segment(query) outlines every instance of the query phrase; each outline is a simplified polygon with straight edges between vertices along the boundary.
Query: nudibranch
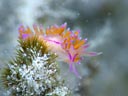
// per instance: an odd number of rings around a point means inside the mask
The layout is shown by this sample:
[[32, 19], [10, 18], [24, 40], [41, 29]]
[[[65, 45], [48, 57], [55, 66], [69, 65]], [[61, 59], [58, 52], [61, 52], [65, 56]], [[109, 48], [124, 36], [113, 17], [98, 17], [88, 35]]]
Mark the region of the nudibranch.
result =
[[71, 71], [74, 72], [79, 78], [79, 75], [75, 67], [75, 64], [79, 64], [83, 56], [87, 55], [91, 56], [95, 56], [99, 54], [100, 53], [92, 52], [87, 52], [86, 49], [90, 46], [87, 43], [87, 39], [81, 39], [79, 36], [80, 32], [79, 30], [77, 31], [71, 31], [67, 28], [67, 24], [65, 23], [60, 26], [56, 25], [46, 28], [46, 30], [44, 30], [42, 26], [33, 25], [33, 30], [32, 30], [28, 27], [24, 27], [22, 24], [19, 28], [19, 38], [24, 40], [25, 39], [30, 38], [35, 35], [39, 37], [37, 38], [41, 38], [40, 39], [45, 41], [47, 45], [49, 50], [52, 52], [56, 53], [58, 57], [58, 60], [60, 60], [69, 64], [70, 68]]

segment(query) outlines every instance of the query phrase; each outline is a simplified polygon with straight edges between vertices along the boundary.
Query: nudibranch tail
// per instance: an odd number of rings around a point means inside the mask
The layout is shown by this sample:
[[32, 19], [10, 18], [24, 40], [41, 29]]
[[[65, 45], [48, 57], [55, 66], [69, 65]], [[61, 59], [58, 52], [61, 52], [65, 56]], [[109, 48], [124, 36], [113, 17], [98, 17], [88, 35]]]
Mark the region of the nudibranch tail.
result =
[[39, 37], [40, 39], [45, 41], [46, 42], [49, 49], [49, 51], [56, 53], [60, 59], [64, 62], [68, 63], [71, 71], [77, 75], [78, 77], [79, 75], [77, 71], [76, 72], [75, 64], [80, 63], [81, 59], [82, 61], [83, 56], [95, 56], [100, 54], [102, 53], [91, 52], [87, 52], [86, 50], [89, 46], [89, 44], [87, 42], [87, 38], [83, 39], [80, 36], [79, 38], [80, 30], [74, 31], [74, 32], [67, 28], [67, 23], [65, 23], [60, 26], [56, 25], [46, 28], [46, 30], [43, 30], [43, 27], [35, 25], [33, 25], [33, 29], [34, 29], [33, 31], [28, 27], [25, 28], [22, 24], [19, 28], [19, 38], [23, 39], [23, 40], [29, 37], [31, 38], [31, 36], [35, 36], [35, 35]]
[[102, 52], [97, 53], [99, 52], [86, 52], [86, 54], [84, 55], [89, 56], [97, 56], [102, 54]]
[[74, 73], [78, 78], [82, 78], [81, 77], [76, 69], [75, 64], [70, 63], [69, 65], [70, 71]]

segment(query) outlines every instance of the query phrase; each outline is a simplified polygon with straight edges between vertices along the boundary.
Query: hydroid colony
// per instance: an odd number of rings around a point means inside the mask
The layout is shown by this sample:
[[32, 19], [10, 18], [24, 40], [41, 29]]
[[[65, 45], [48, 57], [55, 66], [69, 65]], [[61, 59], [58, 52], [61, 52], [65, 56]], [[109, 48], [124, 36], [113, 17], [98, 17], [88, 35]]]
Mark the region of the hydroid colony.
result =
[[75, 64], [78, 64], [83, 56], [86, 55], [96, 56], [98, 54], [95, 52], [88, 52], [87, 53], [86, 48], [88, 48], [87, 39], [81, 39], [79, 36], [79, 31], [75, 31], [73, 32], [66, 28], [66, 23], [60, 26], [55, 25], [50, 27], [45, 30], [40, 26], [34, 25], [32, 30], [28, 27], [24, 27], [22, 24], [19, 28], [19, 45], [16, 54], [15, 58], [10, 61], [7, 68], [4, 69], [2, 75], [1, 79], [2, 77], [3, 84], [8, 90], [9, 94], [13, 96], [68, 96], [72, 95], [68, 88], [64, 85], [64, 81], [61, 78], [58, 65], [56, 62], [60, 60], [69, 64], [70, 68], [70, 70], [76, 74], [79, 78], [79, 76], [75, 68]]

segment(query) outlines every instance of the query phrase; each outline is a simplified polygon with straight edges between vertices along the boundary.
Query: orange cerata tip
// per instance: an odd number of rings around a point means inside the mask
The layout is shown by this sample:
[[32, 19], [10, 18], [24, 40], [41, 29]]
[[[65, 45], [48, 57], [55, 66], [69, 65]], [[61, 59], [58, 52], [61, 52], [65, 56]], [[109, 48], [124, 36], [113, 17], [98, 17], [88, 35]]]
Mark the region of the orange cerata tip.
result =
[[87, 55], [91, 56], [95, 56], [100, 54], [99, 53], [93, 52], [86, 52], [86, 48], [90, 47], [89, 46], [87, 43], [87, 39], [82, 39], [79, 37], [80, 31], [75, 31], [73, 32], [66, 28], [67, 27], [67, 23], [65, 23], [60, 26], [56, 25], [54, 25], [48, 28], [45, 29], [47, 30], [42, 30], [44, 29], [40, 26], [34, 25], [33, 28], [34, 29], [33, 31], [28, 27], [25, 28], [22, 24], [19, 28], [19, 38], [23, 39], [30, 38], [31, 38], [31, 36], [35, 35], [42, 39], [42, 40], [46, 41], [48, 47], [50, 51], [51, 51], [57, 54], [59, 59], [57, 60], [60, 60], [69, 64], [70, 68], [71, 71], [77, 75], [75, 76], [81, 77], [78, 74], [77, 70], [76, 72], [75, 64], [79, 64], [83, 56]]

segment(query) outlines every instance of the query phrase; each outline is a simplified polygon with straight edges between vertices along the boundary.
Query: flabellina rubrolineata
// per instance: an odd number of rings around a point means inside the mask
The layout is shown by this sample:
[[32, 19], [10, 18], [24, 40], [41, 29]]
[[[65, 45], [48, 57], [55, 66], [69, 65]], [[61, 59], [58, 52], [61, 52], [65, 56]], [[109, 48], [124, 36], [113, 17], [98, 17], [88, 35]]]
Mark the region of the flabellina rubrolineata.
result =
[[22, 24], [19, 28], [19, 38], [23, 40], [28, 39], [26, 38], [31, 38], [31, 37], [36, 35], [36, 36], [42, 40], [46, 41], [47, 46], [48, 44], [48, 49], [53, 52], [56, 53], [59, 59], [57, 59], [65, 62], [69, 64], [70, 68], [70, 70], [74, 73], [79, 77], [79, 75], [75, 67], [75, 64], [79, 64], [83, 56], [87, 55], [91, 56], [95, 56], [100, 54], [101, 53], [91, 52], [87, 52], [86, 49], [90, 46], [87, 43], [87, 39], [81, 39], [79, 36], [80, 32], [79, 31], [75, 31], [73, 32], [66, 28], [67, 24], [65, 23], [60, 26], [56, 25], [46, 28], [46, 30], [44, 30], [42, 26], [33, 25], [33, 30], [34, 28], [33, 32], [29, 27], [24, 27]]

